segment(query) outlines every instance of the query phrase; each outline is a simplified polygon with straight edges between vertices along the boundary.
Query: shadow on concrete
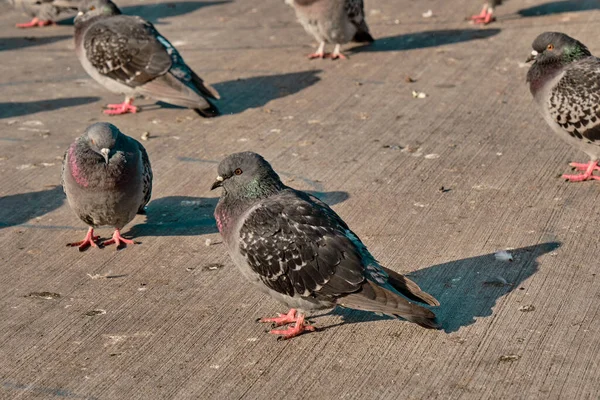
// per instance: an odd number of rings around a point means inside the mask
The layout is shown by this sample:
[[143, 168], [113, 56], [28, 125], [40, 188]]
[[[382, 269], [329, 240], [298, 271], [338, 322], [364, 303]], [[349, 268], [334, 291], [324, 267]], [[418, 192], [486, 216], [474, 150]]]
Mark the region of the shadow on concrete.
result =
[[252, 108], [262, 107], [272, 100], [285, 97], [299, 92], [304, 89], [320, 81], [320, 79], [317, 75], [322, 70], [308, 70], [304, 71], [284, 74], [268, 75], [245, 78], [218, 83], [213, 85], [222, 96], [222, 100], [216, 103], [222, 114], [236, 114]]
[[232, 0], [222, 0], [218, 1], [185, 1], [163, 2], [159, 3], [120, 7], [122, 14], [139, 16], [155, 24], [165, 24], [160, 20], [167, 18], [174, 17], [190, 13], [202, 8], [210, 6], [227, 4], [232, 2]]
[[36, 37], [27, 36], [11, 37], [6, 37], [0, 38], [0, 51], [12, 50], [36, 46], [48, 44], [72, 38], [72, 35], [56, 35], [58, 36]]
[[21, 224], [26, 222], [33, 218], [44, 215], [58, 208], [63, 204], [65, 197], [61, 186], [57, 186], [53, 188], [36, 192], [24, 193], [0, 197], [0, 229]]
[[555, 14], [570, 12], [587, 11], [600, 9], [600, 0], [571, 0], [569, 1], [557, 1], [543, 4], [519, 10], [517, 13], [518, 14], [524, 17], [531, 17]]
[[500, 29], [453, 29], [449, 30], [437, 30], [404, 34], [396, 36], [377, 38], [374, 43], [362, 45], [349, 49], [350, 53], [369, 52], [378, 52], [401, 51], [446, 45], [491, 37], [500, 33]]
[[52, 99], [27, 102], [14, 102], [0, 103], [0, 119], [12, 117], [16, 117], [40, 112], [49, 111], [91, 103], [101, 100], [99, 97], [74, 97], [72, 98]]
[[[218, 232], [213, 214], [218, 201], [217, 197], [209, 198], [182, 196], [169, 196], [150, 201], [146, 211], [146, 222], [132, 227], [126, 235], [137, 238], [145, 236], [193, 236], [214, 233]], [[325, 192], [307, 191], [330, 205], [345, 201], [350, 196], [345, 192]]]
[[[492, 315], [492, 309], [496, 304], [498, 299], [514, 290], [520, 290], [523, 282], [537, 272], [538, 268], [537, 257], [553, 251], [560, 246], [560, 242], [549, 242], [508, 251], [513, 255], [514, 260], [510, 262], [497, 260], [493, 253], [432, 266], [412, 273], [408, 276], [413, 280], [425, 291], [432, 295], [440, 302], [441, 306], [430, 308], [436, 313], [438, 321], [446, 333], [456, 332], [462, 327], [470, 325], [476, 322], [475, 318], [487, 317]], [[325, 328], [347, 323], [355, 323], [393, 318], [377, 315], [372, 313], [338, 307], [330, 313], [342, 316], [343, 322]]]

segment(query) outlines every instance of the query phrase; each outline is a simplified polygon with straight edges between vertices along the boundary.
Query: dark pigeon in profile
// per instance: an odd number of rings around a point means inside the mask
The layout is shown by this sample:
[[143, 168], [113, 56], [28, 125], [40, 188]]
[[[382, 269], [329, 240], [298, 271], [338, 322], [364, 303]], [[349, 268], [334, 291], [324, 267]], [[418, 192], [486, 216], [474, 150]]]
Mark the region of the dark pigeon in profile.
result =
[[589, 155], [590, 159], [589, 163], [570, 163], [570, 166], [584, 173], [577, 175], [562, 175], [565, 179], [575, 182], [591, 179], [600, 180], [600, 176], [593, 175], [594, 170], [600, 170], [598, 163], [600, 155], [600, 59], [593, 56], [584, 44], [562, 33], [556, 32], [545, 32], [538, 36], [532, 44], [533, 50], [527, 61], [535, 61], [527, 73], [527, 81], [534, 98], [540, 107], [545, 120], [562, 139]]
[[484, 4], [481, 13], [477, 15], [470, 17], [470, 19], [473, 23], [486, 25], [496, 20], [493, 15], [495, 8], [503, 3], [503, 0], [490, 0]]
[[84, 250], [90, 246], [97, 247], [98, 236], [94, 236], [94, 227], [109, 226], [116, 228], [111, 239], [106, 241], [102, 245], [116, 244], [118, 249], [123, 244], [135, 244], [133, 240], [126, 239], [121, 236], [120, 230], [135, 217], [136, 213], [144, 213], [144, 208], [150, 200], [152, 187], [152, 170], [146, 150], [138, 141], [121, 133], [117, 127], [108, 123], [95, 123], [87, 128], [84, 134], [73, 142], [66, 153], [63, 164], [62, 181], [69, 205], [82, 221], [90, 226], [84, 241], [69, 244], [68, 246], [78, 246], [80, 250]]
[[8, 0], [9, 3], [16, 9], [28, 15], [33, 18], [30, 22], [16, 24], [16, 27], [21, 28], [43, 27], [54, 24], [57, 19], [75, 14], [78, 8], [78, 5], [81, 0]]
[[219, 93], [199, 77], [185, 62], [173, 45], [157, 31], [151, 23], [137, 16], [122, 15], [116, 5], [109, 0], [83, 0], [79, 7], [79, 12], [75, 20], [75, 47], [76, 53], [83, 67], [90, 76], [109, 90], [127, 96], [122, 104], [109, 104], [105, 114], [115, 115], [139, 111], [132, 103], [136, 96], [145, 96], [171, 104], [193, 109], [202, 117], [215, 117], [219, 112], [209, 99], [219, 99]]
[[[363, 0], [286, 0], [295, 10], [297, 18], [306, 31], [314, 36], [320, 44], [316, 52], [307, 56], [311, 59], [320, 58], [344, 59], [348, 58], [340, 50], [340, 46], [351, 41], [362, 43], [369, 43], [374, 41], [366, 24]], [[330, 54], [325, 52], [325, 43], [335, 44], [334, 52]]]
[[260, 320], [280, 326], [293, 323], [292, 328], [270, 331], [287, 339], [315, 329], [305, 321], [305, 312], [340, 306], [401, 317], [427, 328], [438, 329], [433, 311], [409, 301], [403, 296], [435, 306], [439, 305], [438, 301], [404, 276], [380, 265], [360, 240], [331, 208], [313, 196], [284, 185], [267, 161], [256, 153], [244, 152], [229, 155], [218, 165], [218, 177], [212, 188], [222, 187], [223, 191], [215, 212], [218, 228], [227, 246], [229, 254], [244, 276], [266, 293], [291, 308], [287, 314]]

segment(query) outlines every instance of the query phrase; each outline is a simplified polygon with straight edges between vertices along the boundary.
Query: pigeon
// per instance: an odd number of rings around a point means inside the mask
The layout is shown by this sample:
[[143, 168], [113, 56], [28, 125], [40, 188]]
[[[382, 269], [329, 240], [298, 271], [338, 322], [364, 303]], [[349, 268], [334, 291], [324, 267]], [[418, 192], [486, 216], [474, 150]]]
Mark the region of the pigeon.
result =
[[[340, 46], [351, 41], [362, 43], [370, 43], [374, 41], [369, 31], [365, 18], [363, 0], [286, 0], [295, 10], [297, 18], [307, 32], [313, 35], [320, 44], [317, 51], [309, 55], [308, 59], [321, 58], [344, 59], [348, 58], [340, 50]], [[335, 44], [334, 52], [330, 54], [325, 52], [325, 43]]]
[[493, 14], [496, 7], [502, 4], [503, 0], [492, 0], [485, 3], [480, 14], [470, 17], [470, 19], [473, 23], [486, 25], [496, 20]]
[[173, 45], [157, 31], [151, 23], [137, 16], [122, 15], [116, 5], [109, 0], [83, 0], [79, 7], [79, 11], [75, 19], [75, 48], [77, 56], [86, 72], [98, 82], [113, 92], [125, 94], [125, 101], [120, 104], [109, 104], [104, 112], [108, 115], [115, 115], [139, 111], [132, 104], [135, 96], [146, 96], [175, 105], [193, 109], [202, 117], [215, 117], [219, 112], [209, 99], [220, 99], [218, 92], [199, 77], [185, 62]]
[[115, 243], [118, 250], [122, 244], [135, 244], [134, 240], [124, 239], [119, 231], [138, 214], [143, 214], [151, 196], [153, 175], [148, 155], [144, 147], [136, 140], [120, 132], [116, 126], [108, 123], [95, 123], [87, 128], [82, 136], [76, 139], [66, 151], [63, 163], [62, 176], [63, 188], [70, 206], [83, 222], [90, 226], [84, 241], [68, 244], [68, 246], [78, 246], [81, 252], [90, 246], [97, 247], [98, 236], [94, 236], [94, 228], [108, 225], [116, 228], [111, 240], [104, 241], [103, 246]]
[[275, 318], [262, 318], [260, 322], [270, 322], [278, 326], [294, 324], [286, 329], [275, 329], [269, 332], [287, 339], [316, 329], [305, 320], [305, 312], [331, 308], [338, 306], [402, 317], [423, 327], [439, 329], [433, 311], [409, 301], [403, 296], [435, 306], [440, 304], [434, 297], [422, 291], [417, 284], [400, 274], [382, 266], [376, 261], [358, 237], [330, 207], [310, 194], [285, 186], [265, 158], [253, 152], [242, 152], [227, 156], [218, 166], [218, 176], [210, 190], [222, 187], [223, 191], [215, 210], [217, 225], [232, 259], [244, 276], [270, 296], [290, 307], [290, 311]]
[[544, 119], [560, 137], [575, 147], [588, 154], [591, 160], [587, 163], [570, 163], [571, 167], [584, 173], [575, 175], [563, 175], [564, 179], [573, 182], [585, 181], [591, 179], [600, 180], [600, 176], [593, 175], [594, 170], [600, 170], [598, 163], [600, 156], [600, 59], [593, 56], [585, 45], [577, 40], [559, 32], [546, 32], [539, 35], [532, 44], [533, 50], [526, 62], [534, 61], [527, 74], [527, 80], [532, 94], [541, 109]]
[[21, 28], [41, 27], [54, 24], [57, 19], [62, 15], [66, 15], [73, 14], [77, 11], [80, 0], [8, 0], [9, 3], [16, 9], [34, 18], [29, 22], [16, 24], [16, 27]]

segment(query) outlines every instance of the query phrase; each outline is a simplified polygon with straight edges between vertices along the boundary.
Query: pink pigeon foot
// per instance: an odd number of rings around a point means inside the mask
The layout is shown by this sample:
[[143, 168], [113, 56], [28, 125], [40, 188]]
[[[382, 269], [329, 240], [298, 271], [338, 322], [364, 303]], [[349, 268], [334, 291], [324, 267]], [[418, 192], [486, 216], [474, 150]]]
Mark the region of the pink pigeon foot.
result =
[[16, 27], [19, 28], [26, 29], [24, 28], [42, 27], [50, 25], [54, 25], [56, 24], [52, 21], [48, 20], [40, 20], [38, 17], [34, 18], [29, 22], [28, 23], [24, 23], [16, 24]]
[[123, 238], [120, 233], [120, 229], [116, 229], [113, 234], [112, 239], [103, 242], [103, 246], [107, 246], [112, 244], [116, 244], [116, 246], [117, 250], [121, 248], [122, 248], [122, 244], [128, 244], [132, 245], [137, 243], [136, 242], [132, 240]]
[[348, 58], [344, 54], [340, 52], [341, 53], [333, 53], [330, 55], [326, 55], [326, 58], [330, 58], [333, 60], [341, 59], [343, 60], [347, 60]]
[[317, 52], [308, 55], [308, 59], [318, 59], [316, 58], [323, 59], [327, 58], [331, 55], [329, 53], [321, 52]]
[[[300, 335], [305, 332], [311, 332], [316, 331], [315, 327], [306, 323], [305, 322], [305, 317], [303, 314], [299, 314], [289, 322], [294, 322], [294, 325], [286, 329], [278, 330], [274, 329], [270, 331], [271, 334], [280, 335], [282, 340], [286, 340]], [[287, 315], [281, 316], [278, 318], [287, 318], [292, 311], [296, 311], [295, 309], [291, 309]]]
[[278, 314], [278, 317], [269, 318], [265, 318], [259, 319], [259, 322], [266, 323], [272, 322], [276, 326], [281, 326], [296, 322], [296, 316], [297, 310], [293, 308], [286, 314]]
[[108, 104], [106, 107], [109, 109], [104, 110], [104, 114], [109, 115], [119, 115], [129, 113], [137, 113], [138, 108], [132, 105], [132, 101], [127, 101], [117, 104]]
[[469, 18], [473, 23], [486, 25], [494, 21], [495, 19], [493, 16], [493, 11], [490, 11], [490, 10], [486, 4], [479, 15], [475, 15]]
[[97, 236], [93, 236], [93, 228], [89, 228], [89, 229], [84, 240], [79, 242], [69, 243], [66, 245], [69, 247], [79, 247], [79, 251], [83, 251], [87, 249], [87, 248], [91, 246], [94, 247], [98, 247], [96, 243], [96, 242], [101, 237]]
[[584, 181], [589, 179], [600, 180], [600, 176], [593, 175], [593, 170], [600, 170], [600, 168], [598, 165], [598, 161], [591, 161], [588, 163], [570, 163], [569, 165], [579, 171], [586, 171], [582, 174], [574, 175], [562, 175], [562, 179], [563, 178], [571, 182], [579, 182]]

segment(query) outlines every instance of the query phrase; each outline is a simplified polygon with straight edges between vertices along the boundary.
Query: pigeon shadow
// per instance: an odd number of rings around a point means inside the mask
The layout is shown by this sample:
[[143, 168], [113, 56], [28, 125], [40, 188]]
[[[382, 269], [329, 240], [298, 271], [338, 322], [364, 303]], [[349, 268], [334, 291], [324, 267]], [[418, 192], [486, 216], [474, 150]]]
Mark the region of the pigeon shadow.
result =
[[[210, 198], [183, 196], [168, 196], [151, 201], [146, 208], [146, 222], [132, 227], [127, 234], [132, 237], [155, 236], [194, 236], [218, 232], [213, 214], [219, 198]], [[345, 192], [327, 192], [307, 191], [330, 205], [342, 202], [349, 198], [349, 194]]]
[[25, 223], [33, 218], [39, 217], [52, 211], [58, 208], [63, 204], [65, 197], [61, 186], [57, 186], [51, 189], [34, 192], [24, 193], [0, 197], [0, 229]]
[[[493, 253], [444, 263], [413, 272], [408, 276], [418, 284], [422, 289], [435, 297], [442, 305], [431, 309], [436, 313], [438, 321], [446, 333], [456, 332], [462, 327], [470, 325], [476, 322], [476, 318], [487, 317], [492, 315], [494, 307], [500, 298], [515, 290], [523, 290], [522, 283], [538, 271], [538, 265], [537, 258], [560, 247], [560, 242], [549, 242], [517, 249], [509, 251], [513, 258], [513, 262], [498, 260]], [[328, 328], [345, 323], [354, 323], [387, 319], [393, 318], [368, 312], [348, 309], [337, 307], [330, 314], [342, 316], [342, 323], [326, 327]]]
[[174, 17], [190, 13], [202, 8], [210, 6], [227, 4], [232, 2], [232, 0], [222, 0], [218, 1], [185, 1], [163, 2], [159, 3], [120, 7], [122, 13], [128, 15], [134, 15], [139, 16], [155, 24], [161, 24], [160, 20], [167, 18]]
[[218, 92], [223, 94], [224, 101], [216, 104], [222, 114], [236, 114], [252, 108], [262, 107], [274, 99], [282, 98], [297, 93], [306, 88], [320, 81], [320, 79], [317, 75], [322, 70], [308, 70], [304, 71], [284, 74], [258, 76], [249, 78], [241, 78], [234, 80], [218, 83], [213, 85]]
[[52, 43], [72, 38], [72, 35], [56, 35], [58, 36], [36, 37], [28, 36], [10, 37], [6, 37], [0, 38], [0, 51], [12, 50], [35, 46], [43, 45]]
[[555, 14], [570, 12], [588, 11], [600, 9], [600, 0], [571, 0], [569, 1], [557, 1], [543, 4], [519, 10], [517, 13], [518, 14], [524, 17], [531, 17]]
[[0, 103], [0, 119], [12, 117], [16, 117], [40, 112], [49, 111], [91, 103], [101, 100], [99, 97], [74, 97], [72, 98], [66, 98], [42, 100], [27, 102], [12, 102]]
[[394, 36], [380, 38], [376, 38], [375, 42], [355, 47], [350, 49], [351, 53], [368, 52], [378, 52], [401, 51], [433, 47], [487, 38], [499, 34], [501, 29], [452, 29], [450, 30], [436, 30], [405, 34]]

